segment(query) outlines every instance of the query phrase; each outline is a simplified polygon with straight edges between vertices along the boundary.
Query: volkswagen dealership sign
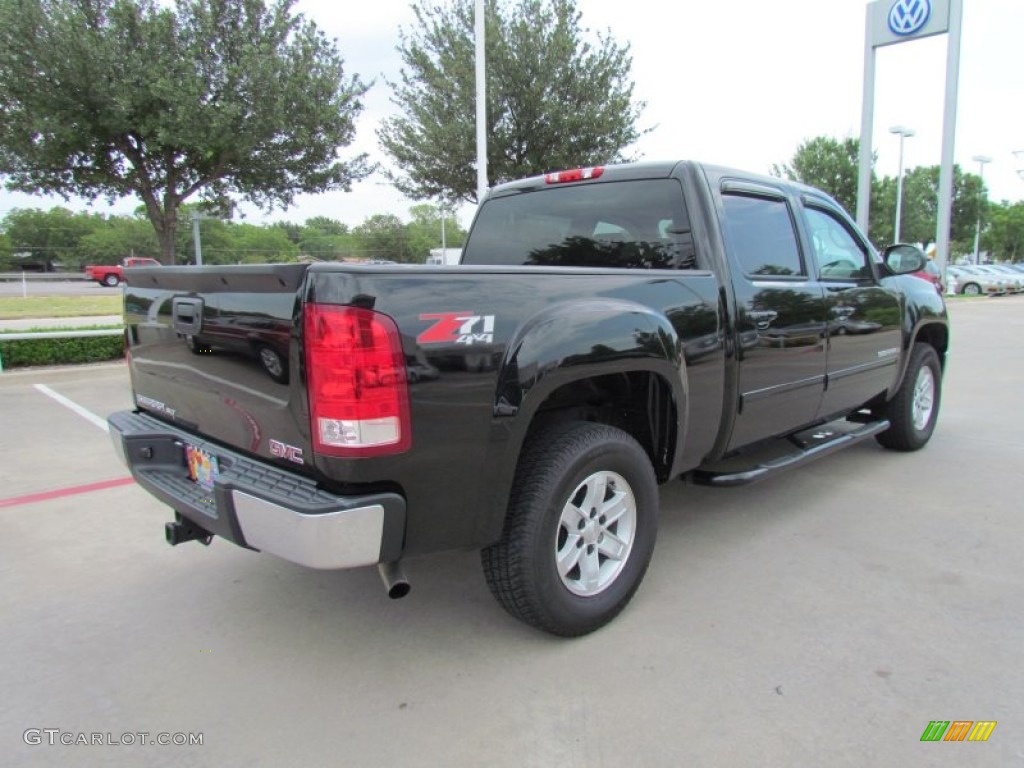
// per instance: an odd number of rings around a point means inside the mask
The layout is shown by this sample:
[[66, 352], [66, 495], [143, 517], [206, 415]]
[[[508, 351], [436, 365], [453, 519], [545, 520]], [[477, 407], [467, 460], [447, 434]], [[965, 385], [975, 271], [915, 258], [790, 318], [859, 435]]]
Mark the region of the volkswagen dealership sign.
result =
[[872, 20], [870, 32], [873, 46], [878, 47], [944, 33], [948, 31], [950, 5], [948, 0], [877, 0], [869, 5]]
[[936, 231], [937, 260], [940, 270], [945, 271], [949, 251], [952, 214], [953, 169], [962, 14], [964, 0], [873, 0], [867, 4], [865, 42], [863, 107], [862, 111], [858, 171], [857, 221], [864, 232], [869, 231], [871, 176], [873, 150], [875, 57], [877, 48], [941, 34], [948, 34], [945, 92], [942, 133], [942, 152], [939, 181], [938, 219]]
[[898, 0], [892, 4], [889, 11], [888, 20], [889, 29], [896, 35], [905, 36], [913, 35], [925, 26], [931, 14], [931, 3], [927, 0]]

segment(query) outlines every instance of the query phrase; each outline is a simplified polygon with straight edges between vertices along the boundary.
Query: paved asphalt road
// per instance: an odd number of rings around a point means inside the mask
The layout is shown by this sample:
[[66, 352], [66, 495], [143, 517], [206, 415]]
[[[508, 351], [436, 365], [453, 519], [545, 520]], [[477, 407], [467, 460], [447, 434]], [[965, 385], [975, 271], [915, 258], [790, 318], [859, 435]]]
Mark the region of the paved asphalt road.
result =
[[[1024, 298], [953, 303], [954, 339], [939, 427], [929, 447], [915, 454], [893, 454], [866, 443], [755, 486], [719, 491], [674, 482], [663, 488], [660, 538], [652, 567], [633, 603], [613, 624], [586, 638], [567, 642], [540, 634], [507, 617], [487, 592], [475, 553], [448, 553], [407, 563], [413, 591], [404, 601], [388, 601], [374, 569], [319, 573], [224, 543], [168, 548], [161, 534], [169, 510], [129, 483], [94, 416], [130, 406], [126, 372], [122, 365], [0, 374], [0, 421], [4, 446], [0, 550], [0, 752], [4, 766], [559, 766], [815, 766], [1024, 766], [1024, 583], [1021, 481], [1024, 464]], [[921, 743], [931, 720], [998, 721], [987, 743]], [[202, 746], [149, 745], [160, 734], [202, 733]], [[64, 740], [140, 741], [144, 744], [60, 746]], [[42, 744], [26, 744], [27, 729], [37, 729]]]
[[118, 295], [122, 290], [120, 286], [111, 288], [103, 286], [95, 282], [82, 279], [75, 279], [61, 280], [50, 278], [26, 277], [24, 284], [18, 280], [0, 280], [0, 297], [19, 296], [25, 295], [32, 296], [71, 296]]

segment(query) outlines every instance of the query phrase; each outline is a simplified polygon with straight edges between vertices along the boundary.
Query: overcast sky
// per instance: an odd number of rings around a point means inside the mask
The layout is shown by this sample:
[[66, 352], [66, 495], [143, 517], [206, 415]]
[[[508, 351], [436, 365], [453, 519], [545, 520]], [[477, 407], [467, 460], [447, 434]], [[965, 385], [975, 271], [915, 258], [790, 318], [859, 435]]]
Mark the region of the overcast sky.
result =
[[[636, 97], [647, 103], [639, 127], [654, 129], [631, 150], [649, 160], [695, 159], [767, 174], [773, 164], [788, 162], [801, 141], [821, 134], [839, 138], [860, 136], [866, 0], [688, 0], [672, 4], [659, 0], [578, 0], [585, 27], [609, 31], [618, 42], [631, 44]], [[983, 175], [993, 200], [1024, 200], [1023, 153], [1018, 160], [1012, 152], [1024, 149], [1024, 0], [965, 0], [955, 158], [961, 166], [977, 174], [976, 154], [991, 156]], [[874, 137], [878, 174], [896, 175], [899, 141], [888, 129], [899, 123], [917, 132], [905, 142], [905, 167], [940, 163], [947, 35], [878, 49]], [[376, 0], [359, 4], [320, 0], [300, 0], [296, 7], [338, 41], [348, 71], [376, 84], [367, 95], [355, 145], [344, 153], [365, 152], [385, 163], [375, 135], [380, 119], [393, 111], [385, 78], [396, 79], [401, 64], [396, 48], [399, 25], [409, 28], [413, 20], [408, 0]], [[374, 213], [394, 213], [407, 220], [411, 202], [392, 189], [381, 176], [357, 184], [351, 192], [300, 196], [288, 211], [266, 214], [247, 207], [247, 221], [302, 220], [322, 214], [355, 226]], [[62, 200], [0, 192], [0, 215], [15, 207], [51, 207]], [[126, 199], [112, 210], [121, 213], [133, 211], [138, 201]], [[467, 226], [473, 209], [465, 207], [459, 215]], [[85, 210], [85, 202], [72, 200], [68, 207]], [[108, 206], [98, 202], [91, 210], [108, 212]]]

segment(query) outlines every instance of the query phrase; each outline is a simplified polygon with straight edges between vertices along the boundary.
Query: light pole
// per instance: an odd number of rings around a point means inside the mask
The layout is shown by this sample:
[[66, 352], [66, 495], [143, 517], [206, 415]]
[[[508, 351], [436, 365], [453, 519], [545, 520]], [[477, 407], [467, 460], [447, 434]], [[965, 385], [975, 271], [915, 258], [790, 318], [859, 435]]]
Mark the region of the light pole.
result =
[[901, 217], [903, 179], [903, 165], [904, 139], [915, 136], [915, 131], [901, 125], [890, 127], [890, 133], [899, 135], [899, 166], [897, 182], [897, 195], [894, 234], [894, 243], [900, 243]]
[[[979, 204], [978, 216], [977, 220], [973, 251], [975, 264], [980, 263], [980, 255], [979, 251], [980, 239], [981, 217], [981, 205]], [[992, 162], [992, 158], [984, 155], [975, 155], [971, 159], [979, 163], [979, 175], [981, 182], [979, 192], [979, 199], [984, 191], [983, 173], [985, 164]]]
[[444, 201], [442, 200], [439, 207], [441, 220], [441, 236], [442, 258], [446, 259], [446, 246], [445, 211]]

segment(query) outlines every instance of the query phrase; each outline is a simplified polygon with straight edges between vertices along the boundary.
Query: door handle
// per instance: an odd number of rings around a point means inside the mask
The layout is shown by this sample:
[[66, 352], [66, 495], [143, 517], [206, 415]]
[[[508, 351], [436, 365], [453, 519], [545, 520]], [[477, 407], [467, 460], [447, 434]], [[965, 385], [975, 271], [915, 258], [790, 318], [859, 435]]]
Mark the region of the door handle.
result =
[[754, 310], [746, 313], [749, 318], [753, 321], [758, 330], [766, 330], [770, 325], [778, 316], [778, 312], [773, 310]]
[[187, 335], [195, 335], [199, 333], [202, 327], [204, 303], [202, 299], [197, 299], [182, 297], [175, 297], [172, 301], [172, 320], [175, 331]]

